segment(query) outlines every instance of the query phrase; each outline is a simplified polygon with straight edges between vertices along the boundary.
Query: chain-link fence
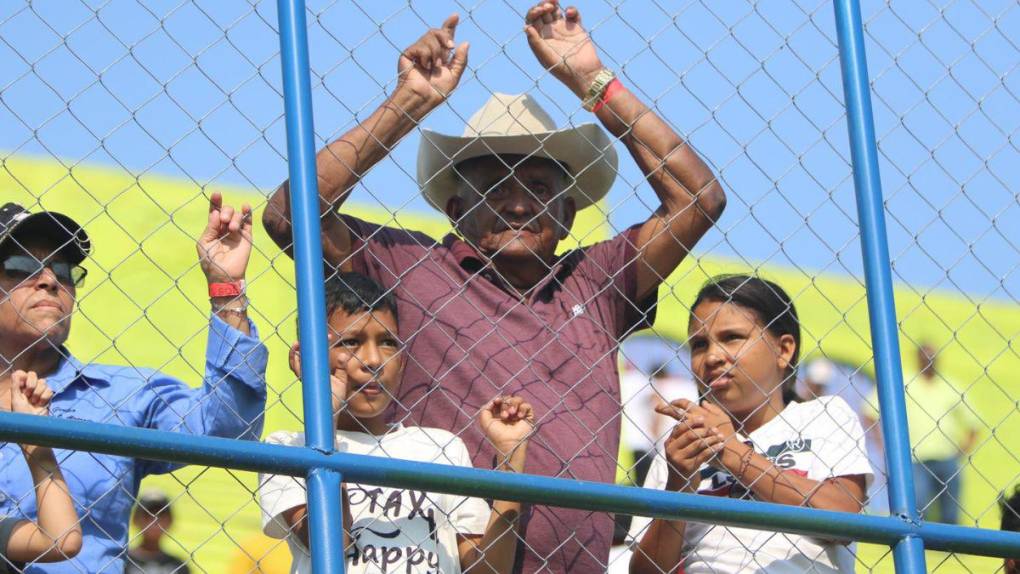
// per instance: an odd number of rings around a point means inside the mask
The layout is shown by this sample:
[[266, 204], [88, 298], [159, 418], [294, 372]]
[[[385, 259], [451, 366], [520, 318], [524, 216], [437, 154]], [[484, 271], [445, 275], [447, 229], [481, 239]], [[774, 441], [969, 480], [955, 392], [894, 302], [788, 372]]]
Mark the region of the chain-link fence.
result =
[[[372, 483], [347, 485], [346, 553], [351, 571], [480, 571], [486, 566], [529, 572], [666, 571], [893, 571], [892, 526], [864, 520], [889, 514], [889, 486], [869, 314], [857, 206], [832, 2], [586, 2], [556, 18], [524, 2], [308, 1], [306, 16], [320, 194], [331, 206], [321, 218], [331, 350], [315, 359], [316, 377], [347, 377], [336, 448], [345, 452], [696, 493], [676, 504], [694, 520], [682, 524], [606, 513], [610, 507], [663, 515], [666, 508], [598, 502], [586, 510], [492, 501], [493, 491], [473, 490], [476, 499]], [[54, 390], [50, 417], [298, 445], [304, 443], [303, 385], [290, 366], [297, 337], [290, 206], [287, 141], [277, 5], [266, 1], [50, 0], [0, 5], [0, 131], [2, 203], [64, 213], [83, 226], [92, 248], [52, 249], [67, 223], [33, 237], [42, 224], [11, 208], [2, 223], [1, 392], [18, 369], [39, 372]], [[1020, 471], [1016, 336], [1020, 329], [1018, 151], [1018, 2], [862, 3], [899, 330], [913, 483], [927, 536], [965, 536], [939, 522], [997, 530]], [[305, 467], [253, 462], [182, 467], [114, 454], [56, 449], [84, 536], [78, 556], [52, 565], [16, 556], [32, 572], [117, 572], [162, 561], [195, 572], [281, 572], [311, 568], [304, 485]], [[774, 522], [729, 513], [728, 497], [859, 513], [844, 522], [853, 546], [792, 532], [803, 515], [747, 505]], [[0, 516], [38, 517], [27, 458], [10, 442], [0, 457]], [[1002, 559], [976, 557], [944, 540], [926, 556], [929, 570], [1000, 572]], [[208, 220], [214, 191], [230, 207], [252, 204], [252, 252], [241, 297], [229, 286], [246, 243], [243, 217]], [[515, 396], [532, 406], [534, 432], [523, 437], [516, 413], [479, 425], [490, 399]], [[722, 273], [768, 278], [773, 284], [734, 278], [703, 293], [701, 287]], [[594, 93], [595, 114], [581, 104], [593, 83], [607, 90]], [[77, 252], [89, 275], [74, 287]], [[369, 275], [381, 293], [346, 274]], [[207, 281], [222, 291], [207, 307]], [[618, 82], [589, 73], [612, 69]], [[1017, 543], [972, 531], [995, 544]]]

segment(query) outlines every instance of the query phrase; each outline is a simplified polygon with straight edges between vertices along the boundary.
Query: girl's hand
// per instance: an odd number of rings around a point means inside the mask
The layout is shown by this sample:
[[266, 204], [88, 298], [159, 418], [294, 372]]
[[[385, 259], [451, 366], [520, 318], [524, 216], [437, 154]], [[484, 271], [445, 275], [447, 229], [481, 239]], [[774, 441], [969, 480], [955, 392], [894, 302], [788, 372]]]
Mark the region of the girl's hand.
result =
[[718, 431], [726, 440], [730, 440], [736, 436], [736, 431], [731, 418], [725, 409], [714, 403], [706, 401], [700, 407], [701, 411], [700, 413], [703, 418], [703, 424], [711, 430]]
[[665, 443], [665, 454], [669, 467], [669, 471], [666, 488], [669, 490], [694, 493], [700, 483], [700, 469], [722, 451], [724, 441], [722, 436], [705, 428], [692, 428], [683, 423], [678, 423]]
[[49, 415], [49, 404], [53, 394], [43, 378], [39, 378], [34, 371], [15, 370], [12, 376], [11, 393], [11, 412], [41, 416]]
[[736, 437], [736, 431], [731, 418], [725, 410], [717, 405], [706, 401], [700, 405], [686, 399], [678, 399], [666, 404], [662, 404], [654, 408], [656, 412], [674, 418], [681, 424], [693, 428], [707, 428], [714, 434], [721, 434], [728, 441]]
[[528, 439], [534, 430], [534, 412], [532, 406], [519, 397], [512, 396], [496, 397], [482, 407], [478, 418], [480, 428], [502, 459], [508, 459], [518, 472], [523, 471], [523, 460], [513, 460], [523, 455]]

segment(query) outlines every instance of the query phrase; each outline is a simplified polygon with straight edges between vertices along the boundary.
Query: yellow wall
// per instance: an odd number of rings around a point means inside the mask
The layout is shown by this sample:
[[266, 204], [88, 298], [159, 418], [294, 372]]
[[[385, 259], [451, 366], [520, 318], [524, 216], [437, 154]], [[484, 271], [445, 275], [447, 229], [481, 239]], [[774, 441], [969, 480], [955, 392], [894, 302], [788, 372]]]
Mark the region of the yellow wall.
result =
[[[196, 385], [201, 379], [208, 305], [192, 242], [203, 225], [208, 201], [196, 185], [153, 176], [132, 177], [122, 172], [87, 166], [68, 169], [54, 162], [12, 156], [0, 172], [3, 199], [69, 213], [86, 225], [95, 246], [88, 283], [81, 292], [70, 347], [80, 360], [154, 367]], [[924, 294], [902, 285], [895, 296], [904, 336], [905, 364], [910, 368], [910, 338], [921, 338], [944, 346], [941, 364], [952, 377], [969, 385], [966, 399], [988, 424], [983, 443], [966, 475], [965, 508], [983, 526], [996, 527], [995, 496], [1020, 474], [1020, 418], [1014, 411], [1020, 392], [1020, 356], [1007, 345], [1020, 331], [1020, 308], [1002, 303], [975, 304], [959, 294], [944, 292]], [[158, 486], [177, 496], [173, 551], [188, 554], [208, 572], [247, 572], [259, 560], [263, 572], [286, 572], [286, 548], [260, 536], [254, 474], [214, 469], [187, 468], [170, 476], [147, 479], [146, 486]], [[872, 370], [867, 311], [862, 282], [856, 278], [766, 266], [758, 271], [783, 285], [796, 300], [804, 329], [806, 358], [821, 348], [832, 356]], [[286, 365], [287, 348], [295, 338], [292, 262], [278, 251], [257, 224], [255, 253], [249, 273], [252, 314], [270, 350], [269, 381], [271, 389], [265, 431], [300, 427], [301, 393]], [[682, 265], [661, 290], [656, 333], [683, 341], [688, 316], [684, 305], [707, 277], [723, 271], [749, 271], [748, 264], [705, 255]], [[401, 214], [394, 223], [384, 211], [352, 206], [350, 211], [366, 219], [418, 229], [440, 238], [450, 227], [443, 218], [429, 214]], [[598, 209], [589, 209], [578, 220], [573, 233], [586, 243], [604, 237], [608, 231]], [[230, 203], [253, 202], [259, 217], [264, 197], [247, 189], [221, 189]], [[865, 548], [862, 555], [875, 563], [885, 555], [885, 549]], [[992, 562], [970, 560], [968, 564], [979, 571]]]

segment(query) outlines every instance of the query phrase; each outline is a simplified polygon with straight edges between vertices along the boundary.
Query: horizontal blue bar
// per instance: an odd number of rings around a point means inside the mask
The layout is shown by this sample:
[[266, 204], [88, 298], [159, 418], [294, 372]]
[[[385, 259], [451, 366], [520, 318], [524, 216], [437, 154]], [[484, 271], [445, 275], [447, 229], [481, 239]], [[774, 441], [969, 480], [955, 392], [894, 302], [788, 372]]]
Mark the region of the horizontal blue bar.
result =
[[433, 492], [521, 501], [554, 506], [673, 519], [697, 520], [701, 522], [892, 545], [907, 536], [922, 538], [929, 549], [999, 557], [1020, 556], [1020, 534], [932, 523], [912, 524], [898, 518], [834, 512], [745, 500], [685, 494], [541, 476], [509, 473], [343, 453], [326, 454], [307, 447], [293, 447], [135, 428], [2, 412], [0, 416], [0, 440], [11, 441], [208, 466], [300, 476], [317, 467], [339, 471], [347, 482], [416, 489]]

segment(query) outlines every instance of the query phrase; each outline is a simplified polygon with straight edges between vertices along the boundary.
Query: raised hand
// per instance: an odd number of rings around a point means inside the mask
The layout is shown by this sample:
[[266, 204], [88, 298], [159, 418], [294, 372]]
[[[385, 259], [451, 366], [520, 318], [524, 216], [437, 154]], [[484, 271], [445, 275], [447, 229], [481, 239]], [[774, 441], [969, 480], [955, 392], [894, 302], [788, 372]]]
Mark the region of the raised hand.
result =
[[53, 394], [43, 378], [39, 378], [34, 371], [27, 371], [17, 370], [12, 374], [11, 389], [11, 412], [44, 416], [49, 414], [49, 404]]
[[458, 84], [467, 66], [468, 50], [468, 43], [464, 42], [455, 47], [455, 33], [459, 20], [459, 14], [454, 14], [446, 19], [440, 28], [428, 30], [420, 39], [403, 51], [398, 61], [398, 89], [407, 89], [433, 106], [439, 105], [451, 94]]
[[543, 67], [549, 71], [579, 97], [584, 98], [595, 77], [603, 66], [588, 33], [582, 26], [580, 13], [576, 7], [568, 7], [565, 11], [560, 8], [558, 0], [550, 0], [539, 3], [528, 11], [525, 21], [525, 32], [531, 49]]
[[242, 280], [245, 275], [252, 249], [252, 222], [250, 205], [244, 204], [239, 211], [230, 206], [224, 206], [219, 192], [211, 194], [210, 201], [208, 223], [197, 242], [197, 249], [201, 267], [210, 283], [230, 282]]
[[517, 473], [523, 471], [523, 458], [527, 442], [534, 428], [534, 412], [532, 406], [519, 397], [512, 396], [496, 397], [481, 408], [478, 420], [482, 432], [494, 447], [501, 458], [508, 458], [511, 465]]

